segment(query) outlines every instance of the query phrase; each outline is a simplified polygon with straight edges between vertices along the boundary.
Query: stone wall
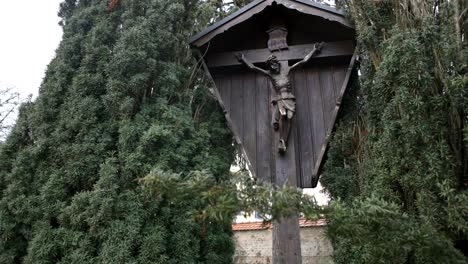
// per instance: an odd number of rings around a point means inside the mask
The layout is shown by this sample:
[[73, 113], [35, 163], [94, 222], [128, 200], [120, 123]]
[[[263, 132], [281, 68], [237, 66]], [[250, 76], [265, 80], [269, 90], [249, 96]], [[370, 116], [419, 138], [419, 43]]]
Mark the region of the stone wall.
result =
[[[234, 235], [236, 242], [235, 263], [242, 264], [265, 264], [272, 263], [272, 228], [267, 228], [268, 229], [234, 231]], [[301, 239], [302, 264], [329, 264], [333, 263], [332, 258], [333, 249], [330, 241], [326, 238], [325, 233], [326, 226], [315, 226], [311, 227], [301, 227], [300, 231]]]

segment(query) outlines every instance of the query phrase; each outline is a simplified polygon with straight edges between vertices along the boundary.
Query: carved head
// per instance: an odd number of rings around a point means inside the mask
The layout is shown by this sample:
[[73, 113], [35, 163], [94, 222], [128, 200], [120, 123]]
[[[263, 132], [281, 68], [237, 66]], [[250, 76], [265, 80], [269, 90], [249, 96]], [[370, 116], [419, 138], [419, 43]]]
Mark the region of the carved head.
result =
[[275, 55], [270, 55], [268, 59], [267, 60], [267, 65], [271, 72], [276, 74], [280, 72], [280, 68], [281, 66], [279, 61]]

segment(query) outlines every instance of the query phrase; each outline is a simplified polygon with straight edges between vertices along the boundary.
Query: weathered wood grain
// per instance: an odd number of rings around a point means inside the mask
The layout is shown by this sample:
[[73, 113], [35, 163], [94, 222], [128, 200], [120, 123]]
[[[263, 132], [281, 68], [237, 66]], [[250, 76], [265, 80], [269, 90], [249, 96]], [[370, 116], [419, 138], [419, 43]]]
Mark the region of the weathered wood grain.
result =
[[[346, 74], [343, 81], [337, 83], [342, 83], [341, 87], [340, 92], [337, 96], [335, 106], [333, 112], [331, 116], [331, 120], [327, 128], [327, 134], [331, 134], [339, 111], [341, 103], [349, 81], [353, 72], [354, 65], [357, 57], [358, 52], [356, 50], [346, 70]], [[325, 137], [325, 138], [319, 153], [314, 167], [313, 180], [312, 185], [316, 185], [318, 181], [323, 158], [325, 154], [329, 138], [330, 137]]]
[[271, 164], [271, 159], [270, 155], [271, 151], [271, 131], [270, 120], [271, 116], [270, 109], [270, 93], [269, 80], [264, 76], [257, 73], [255, 75], [256, 108], [256, 150], [257, 163], [256, 174], [259, 179], [268, 182], [272, 182]]
[[[206, 59], [209, 68], [229, 66], [240, 65], [242, 64], [236, 59], [236, 54], [242, 53], [252, 63], [264, 63], [271, 54], [271, 52], [267, 49], [256, 49], [252, 50], [249, 50], [217, 53], [209, 54]], [[331, 42], [325, 43], [321, 53], [317, 54], [314, 58], [325, 58], [347, 56], [351, 57], [354, 51], [354, 47], [351, 41], [339, 41], [335, 42]], [[314, 49], [314, 44], [307, 44], [303, 45], [290, 46], [289, 49], [276, 54], [278, 60], [299, 60], [304, 58], [308, 53]]]
[[272, 230], [274, 239], [272, 241], [274, 250], [273, 253], [274, 264], [297, 264], [302, 263], [301, 252], [300, 236], [299, 223], [299, 216], [291, 216], [287, 218], [283, 218], [278, 221], [273, 222], [273, 230]]
[[313, 68], [308, 71], [307, 75], [309, 87], [309, 110], [311, 114], [311, 118], [309, 122], [311, 122], [312, 129], [312, 133], [313, 141], [312, 139], [313, 149], [313, 157], [317, 157], [318, 153], [319, 153], [322, 142], [325, 135], [325, 126], [323, 104], [320, 74], [319, 70], [317, 68]]
[[312, 142], [313, 138], [313, 134], [311, 128], [309, 94], [311, 88], [308, 84], [307, 74], [307, 70], [300, 70], [295, 74], [294, 83], [297, 97], [297, 113], [296, 120], [301, 120], [295, 123], [298, 131], [297, 135], [298, 149], [298, 157], [300, 172], [300, 186], [308, 186], [312, 176], [314, 162], [313, 157], [313, 146]]
[[[295, 147], [288, 146], [288, 152], [294, 148], [295, 154], [296, 181], [299, 187], [306, 188], [313, 187], [315, 179], [326, 149], [327, 137], [331, 132], [336, 114], [337, 105], [341, 99], [343, 91], [343, 83], [346, 79], [347, 65], [343, 63], [339, 64], [329, 64], [311, 65], [299, 70], [292, 75], [292, 84], [297, 106], [289, 142], [295, 142]], [[271, 113], [275, 110], [271, 104], [271, 99], [276, 93], [267, 77], [258, 73], [239, 71], [231, 74], [221, 73], [214, 76], [219, 94], [227, 114], [233, 124], [234, 133], [243, 147], [252, 173], [257, 178], [270, 182], [274, 182], [273, 176], [277, 170], [274, 168], [279, 165], [274, 161], [277, 150], [276, 141], [272, 136], [274, 132], [271, 123]]]
[[346, 65], [332, 65], [332, 70], [333, 82], [335, 94], [335, 98], [338, 99], [340, 94], [343, 83], [346, 73]]
[[256, 132], [257, 128], [256, 124], [257, 116], [256, 87], [255, 72], [247, 72], [243, 78], [243, 83], [242, 87], [243, 91], [243, 107], [239, 110], [243, 111], [243, 120], [242, 118], [243, 126], [243, 133], [242, 131], [244, 145], [248, 156], [248, 160], [251, 172], [255, 172], [257, 168], [257, 141]]
[[[297, 215], [283, 218], [278, 221], [273, 222], [273, 246], [276, 250], [273, 251], [273, 263], [277, 264], [296, 263], [301, 263], [300, 237], [299, 226], [299, 219]], [[275, 184], [278, 186], [290, 186], [294, 187], [298, 186], [298, 178], [296, 174], [296, 150], [297, 146], [296, 141], [296, 137], [290, 137], [288, 144], [288, 149], [284, 156], [275, 151], [276, 171]], [[275, 134], [275, 149], [278, 150], [279, 134], [277, 131]]]
[[238, 74], [231, 74], [231, 89], [230, 106], [230, 110], [229, 114], [232, 120], [236, 125], [238, 129], [239, 137], [241, 141], [243, 137], [243, 110], [242, 112], [243, 106], [243, 91], [242, 87], [243, 83], [242, 77]]

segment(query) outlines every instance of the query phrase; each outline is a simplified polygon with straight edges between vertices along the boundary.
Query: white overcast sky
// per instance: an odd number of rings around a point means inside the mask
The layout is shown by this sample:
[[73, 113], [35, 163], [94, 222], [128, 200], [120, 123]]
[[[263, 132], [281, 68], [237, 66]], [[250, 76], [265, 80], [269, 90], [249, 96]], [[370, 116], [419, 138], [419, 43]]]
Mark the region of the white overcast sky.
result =
[[54, 56], [62, 35], [62, 28], [58, 25], [59, 19], [57, 14], [61, 0], [0, 0], [0, 88], [11, 87], [16, 88], [24, 98], [31, 93], [35, 98], [45, 73], [46, 67]]

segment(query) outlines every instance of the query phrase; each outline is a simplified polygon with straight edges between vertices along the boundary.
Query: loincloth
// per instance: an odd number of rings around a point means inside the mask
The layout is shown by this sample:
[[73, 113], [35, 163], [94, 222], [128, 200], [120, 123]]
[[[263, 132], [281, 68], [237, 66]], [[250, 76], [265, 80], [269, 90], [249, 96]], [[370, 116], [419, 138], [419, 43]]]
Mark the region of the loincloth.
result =
[[296, 106], [295, 97], [292, 93], [288, 93], [285, 95], [280, 95], [273, 99], [272, 102], [275, 105], [277, 105], [278, 112], [279, 112], [281, 116], [284, 116], [288, 118], [292, 118], [295, 112]]

